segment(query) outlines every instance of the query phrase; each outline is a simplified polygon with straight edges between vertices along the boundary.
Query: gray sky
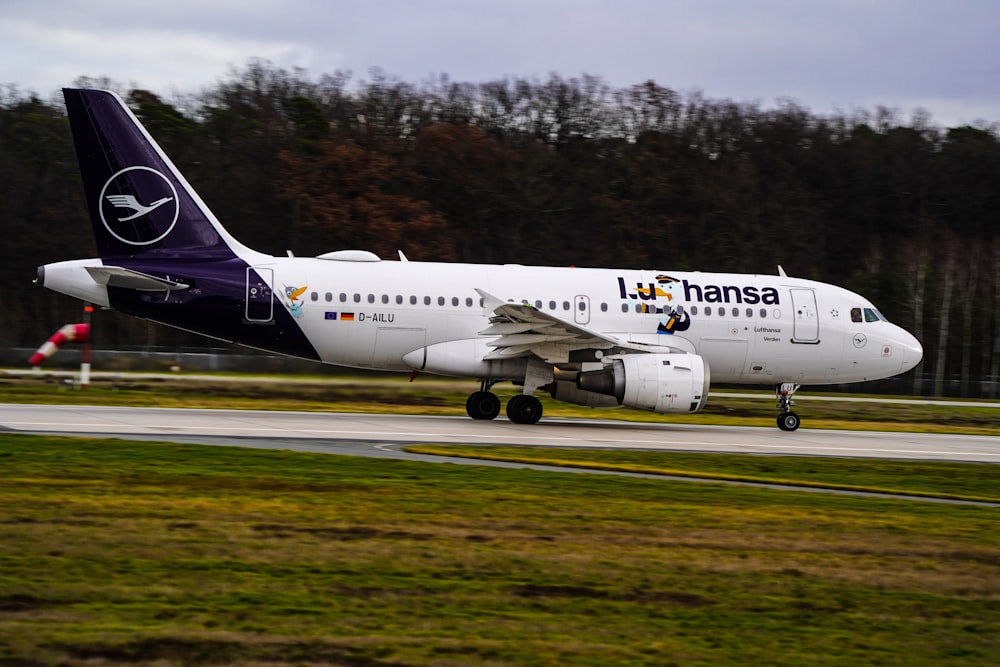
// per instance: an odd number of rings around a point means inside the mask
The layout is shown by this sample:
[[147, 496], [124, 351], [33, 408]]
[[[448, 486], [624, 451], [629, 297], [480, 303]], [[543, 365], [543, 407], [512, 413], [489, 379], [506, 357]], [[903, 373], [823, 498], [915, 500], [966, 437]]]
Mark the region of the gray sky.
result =
[[153, 3], [137, 0], [0, 0], [0, 84], [13, 84], [46, 97], [83, 75], [143, 86], [169, 98], [174, 93], [199, 92], [257, 57], [284, 68], [303, 67], [313, 77], [339, 69], [352, 70], [355, 80], [368, 78], [372, 67], [417, 85], [431, 75], [447, 74], [453, 81], [482, 82], [510, 76], [545, 80], [553, 71], [566, 78], [592, 73], [617, 88], [650, 80], [684, 93], [700, 89], [706, 97], [772, 105], [788, 97], [820, 114], [888, 106], [899, 110], [906, 121], [917, 107], [927, 110], [936, 124], [950, 126], [978, 121], [1000, 122], [1000, 0], [519, 0], [385, 0], [362, 2], [331, 0], [169, 0]]

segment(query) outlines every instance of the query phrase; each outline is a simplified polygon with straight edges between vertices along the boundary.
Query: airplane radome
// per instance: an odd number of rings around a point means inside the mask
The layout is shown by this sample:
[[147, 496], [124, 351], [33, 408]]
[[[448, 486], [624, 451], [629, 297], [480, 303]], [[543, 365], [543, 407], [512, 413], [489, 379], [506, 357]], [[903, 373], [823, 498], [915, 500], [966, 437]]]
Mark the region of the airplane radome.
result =
[[837, 286], [779, 275], [762, 275], [409, 262], [400, 251], [398, 261], [386, 261], [365, 250], [339, 250], [315, 257], [275, 257], [251, 250], [231, 236], [118, 96], [105, 90], [65, 89], [64, 93], [99, 258], [51, 263], [38, 268], [37, 284], [97, 305], [252, 348], [350, 367], [468, 377], [480, 383], [465, 405], [472, 419], [495, 419], [502, 407], [491, 386], [508, 380], [524, 388], [505, 407], [511, 422], [533, 424], [543, 415], [537, 393], [544, 390], [557, 400], [594, 407], [626, 407], [662, 413], [691, 413], [704, 408], [711, 381], [777, 387], [779, 428], [794, 431], [801, 422], [791, 409], [794, 392], [803, 384], [836, 384], [888, 377], [911, 369], [922, 359], [922, 346], [910, 333], [888, 322], [868, 299]]

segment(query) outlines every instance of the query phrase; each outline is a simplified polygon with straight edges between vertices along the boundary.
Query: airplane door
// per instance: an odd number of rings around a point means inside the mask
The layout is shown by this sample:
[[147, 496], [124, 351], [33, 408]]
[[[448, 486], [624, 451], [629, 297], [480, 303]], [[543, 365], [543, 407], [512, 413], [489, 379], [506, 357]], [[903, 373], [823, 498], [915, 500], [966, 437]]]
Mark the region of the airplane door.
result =
[[273, 281], [273, 269], [260, 267], [247, 267], [246, 272], [246, 291], [245, 298], [246, 310], [245, 314], [247, 321], [261, 323], [270, 322], [273, 318], [273, 295], [270, 285]]
[[819, 342], [819, 327], [815, 292], [813, 289], [794, 288], [790, 289], [793, 307], [793, 342], [814, 344]]
[[574, 319], [576, 323], [584, 325], [589, 323], [590, 315], [590, 306], [589, 297], [585, 295], [576, 295], [574, 302]]

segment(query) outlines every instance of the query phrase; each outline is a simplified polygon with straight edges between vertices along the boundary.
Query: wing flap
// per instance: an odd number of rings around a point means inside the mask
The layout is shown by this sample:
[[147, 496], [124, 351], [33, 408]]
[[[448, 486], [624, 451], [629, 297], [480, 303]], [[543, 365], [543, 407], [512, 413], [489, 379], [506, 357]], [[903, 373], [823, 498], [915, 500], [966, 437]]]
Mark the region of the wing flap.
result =
[[564, 363], [568, 361], [569, 353], [578, 350], [594, 349], [607, 350], [621, 346], [623, 342], [614, 337], [563, 319], [527, 303], [506, 302], [483, 290], [476, 289], [484, 303], [484, 314], [490, 316], [491, 326], [480, 333], [485, 336], [498, 336], [487, 344], [495, 349], [485, 359], [501, 359], [522, 356], [534, 355], [550, 363]]
[[539, 325], [532, 322], [499, 322], [478, 333], [484, 336], [519, 334], [537, 329]]

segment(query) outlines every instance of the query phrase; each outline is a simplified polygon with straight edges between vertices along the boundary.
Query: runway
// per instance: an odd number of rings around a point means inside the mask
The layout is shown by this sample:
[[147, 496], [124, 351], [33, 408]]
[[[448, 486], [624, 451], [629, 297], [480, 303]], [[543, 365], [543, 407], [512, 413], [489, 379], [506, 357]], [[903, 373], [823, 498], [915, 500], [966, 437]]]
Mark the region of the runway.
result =
[[655, 424], [620, 421], [547, 418], [535, 425], [516, 425], [503, 418], [486, 422], [459, 417], [240, 410], [224, 410], [0, 404], [0, 430], [30, 433], [103, 436], [327, 452], [331, 453], [438, 460], [406, 454], [400, 446], [415, 443], [444, 443], [640, 449], [669, 451], [714, 452], [961, 461], [1000, 464], [1000, 438], [987, 436], [846, 431], [802, 429], [788, 434], [773, 428]]

